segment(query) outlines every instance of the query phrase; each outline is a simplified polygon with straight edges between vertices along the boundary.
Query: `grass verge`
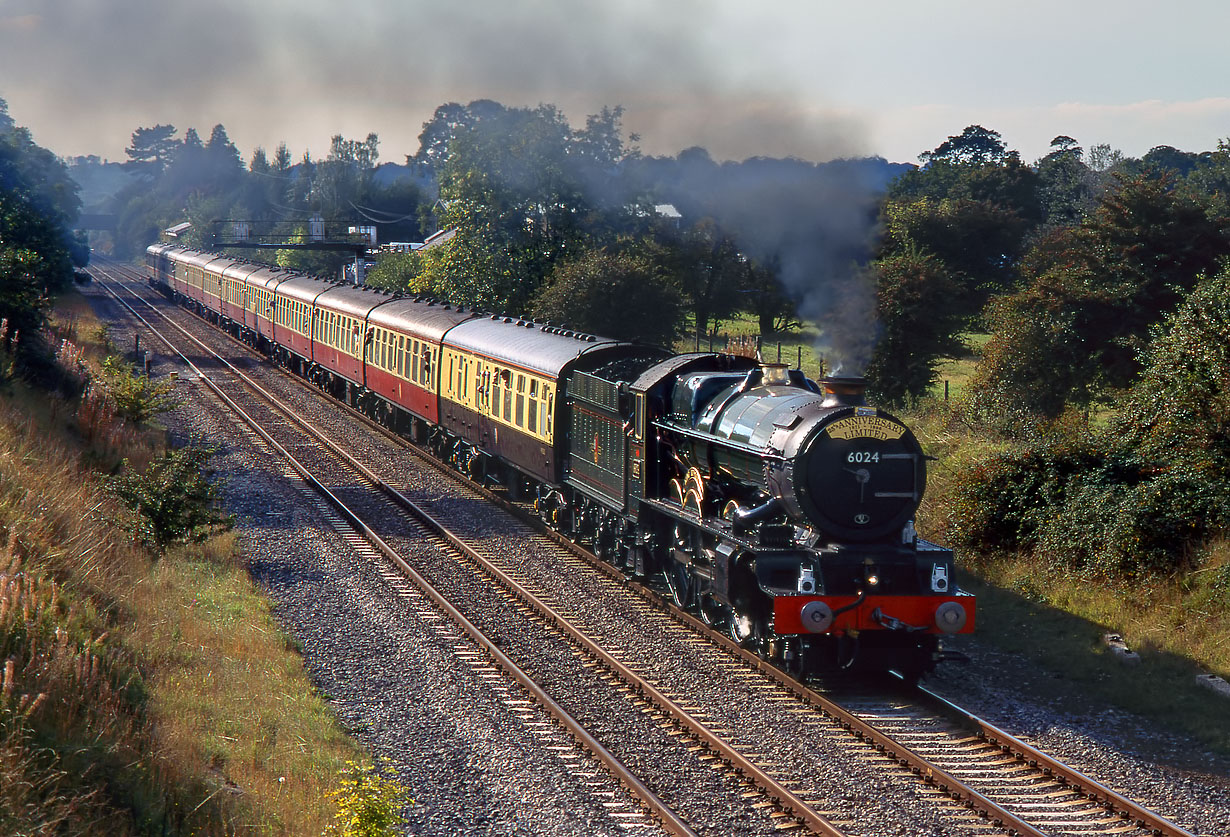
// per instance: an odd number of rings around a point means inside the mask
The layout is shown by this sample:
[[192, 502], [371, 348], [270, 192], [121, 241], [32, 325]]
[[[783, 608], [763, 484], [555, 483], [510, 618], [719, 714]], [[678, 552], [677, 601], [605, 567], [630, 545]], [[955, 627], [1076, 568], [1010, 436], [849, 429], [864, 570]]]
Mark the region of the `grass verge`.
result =
[[[163, 432], [131, 428], [91, 394], [64, 399], [10, 380], [0, 386], [0, 834], [320, 834], [336, 820], [338, 790], [363, 758], [309, 682], [294, 644], [282, 633], [244, 568], [233, 533], [155, 554], [138, 547], [131, 537], [131, 517], [102, 486], [102, 473], [150, 461], [165, 445]], [[53, 342], [84, 376], [93, 361], [112, 352], [103, 329], [77, 297], [59, 315]]]

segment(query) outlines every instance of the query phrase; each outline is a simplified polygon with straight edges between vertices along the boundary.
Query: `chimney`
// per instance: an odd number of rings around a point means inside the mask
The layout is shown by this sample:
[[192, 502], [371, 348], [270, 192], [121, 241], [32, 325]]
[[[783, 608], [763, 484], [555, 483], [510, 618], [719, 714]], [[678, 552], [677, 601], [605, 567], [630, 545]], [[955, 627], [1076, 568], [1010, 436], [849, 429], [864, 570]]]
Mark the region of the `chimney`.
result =
[[866, 405], [865, 393], [867, 382], [864, 377], [826, 377], [819, 380], [825, 396], [821, 406], [826, 407], [853, 406], [862, 406]]

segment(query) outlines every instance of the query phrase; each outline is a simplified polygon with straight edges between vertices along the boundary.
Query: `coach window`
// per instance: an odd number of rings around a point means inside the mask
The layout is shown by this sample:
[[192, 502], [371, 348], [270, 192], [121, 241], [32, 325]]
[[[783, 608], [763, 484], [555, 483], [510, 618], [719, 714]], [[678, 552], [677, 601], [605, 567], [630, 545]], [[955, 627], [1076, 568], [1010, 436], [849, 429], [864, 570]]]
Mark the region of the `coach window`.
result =
[[554, 394], [553, 391], [547, 393], [546, 412], [546, 434], [549, 438], [552, 434], [553, 420], [553, 406]]
[[422, 357], [422, 382], [424, 386], [430, 388], [432, 385], [432, 352], [429, 344], [425, 343], [422, 346], [421, 359]]
[[525, 395], [526, 383], [524, 375], [518, 374], [517, 377], [516, 409], [515, 424], [519, 427], [525, 427]]
[[531, 379], [529, 387], [528, 416], [527, 428], [534, 433], [540, 432], [538, 424], [538, 380]]
[[503, 390], [503, 419], [508, 422], [512, 422], [512, 398], [513, 394], [512, 385], [512, 373], [508, 370], [502, 370], [501, 375]]

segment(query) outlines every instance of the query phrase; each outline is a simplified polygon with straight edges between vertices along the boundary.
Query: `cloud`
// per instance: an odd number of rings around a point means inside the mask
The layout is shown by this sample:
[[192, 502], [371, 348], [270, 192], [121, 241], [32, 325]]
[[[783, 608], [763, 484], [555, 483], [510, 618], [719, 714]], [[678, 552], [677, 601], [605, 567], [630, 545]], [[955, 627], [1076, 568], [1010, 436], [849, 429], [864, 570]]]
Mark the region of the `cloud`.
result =
[[7, 17], [0, 17], [0, 33], [9, 32], [28, 32], [36, 29], [42, 24], [42, 16], [34, 14], [28, 14], [24, 15]]

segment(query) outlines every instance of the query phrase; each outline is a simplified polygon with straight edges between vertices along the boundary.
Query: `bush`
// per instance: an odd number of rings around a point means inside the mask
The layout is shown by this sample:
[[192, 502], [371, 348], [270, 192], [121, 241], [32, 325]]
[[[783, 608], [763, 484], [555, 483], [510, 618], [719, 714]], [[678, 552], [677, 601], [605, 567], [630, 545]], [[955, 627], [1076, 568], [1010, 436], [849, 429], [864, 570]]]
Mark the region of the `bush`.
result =
[[198, 542], [233, 525], [233, 518], [218, 507], [218, 486], [212, 480], [213, 472], [205, 469], [205, 465], [214, 450], [192, 445], [166, 452], [142, 473], [122, 472], [108, 480], [107, 487], [138, 515], [134, 527], [138, 540], [160, 551], [173, 542]]
[[1140, 353], [1145, 375], [1119, 402], [1117, 412], [1106, 428], [1085, 442], [1038, 441], [970, 467], [957, 480], [950, 533], [957, 545], [992, 551], [1036, 550], [1055, 565], [1110, 577], [1193, 569], [1210, 539], [1230, 522], [1230, 442], [1224, 429], [1230, 425], [1230, 267], [1224, 267], [1219, 274], [1200, 283], [1175, 314], [1153, 332], [1149, 346]]
[[184, 401], [175, 391], [175, 383], [170, 380], [155, 381], [149, 377], [136, 371], [131, 365], [112, 355], [102, 362], [102, 374], [107, 392], [114, 404], [118, 414], [137, 426], [144, 426], [156, 415], [175, 409]]
[[410, 801], [405, 788], [399, 782], [384, 777], [353, 762], [348, 762], [339, 789], [331, 794], [338, 807], [335, 819], [326, 832], [331, 837], [391, 837], [402, 833], [404, 829], [402, 810]]
[[1036, 546], [1040, 528], [1064, 502], [1075, 477], [1097, 459], [1094, 451], [1074, 443], [1048, 442], [993, 456], [966, 469], [956, 481], [950, 508], [948, 534], [954, 545], [989, 551], [1010, 551]]

